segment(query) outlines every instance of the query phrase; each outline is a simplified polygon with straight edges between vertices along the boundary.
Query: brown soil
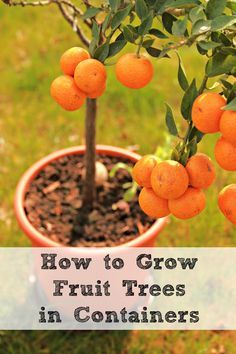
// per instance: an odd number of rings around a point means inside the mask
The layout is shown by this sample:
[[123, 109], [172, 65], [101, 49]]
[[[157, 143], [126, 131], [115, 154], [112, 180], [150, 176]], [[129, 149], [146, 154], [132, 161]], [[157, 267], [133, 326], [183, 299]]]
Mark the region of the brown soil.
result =
[[[104, 183], [103, 186], [97, 187], [97, 200], [94, 204], [94, 208], [91, 213], [82, 206], [83, 164], [83, 157], [78, 155], [71, 155], [57, 160], [46, 166], [36, 177], [30, 186], [26, 195], [25, 206], [25, 210], [29, 220], [34, 227], [42, 234], [55, 241], [67, 246], [100, 247], [108, 246], [109, 247], [118, 245], [129, 241], [137, 237], [151, 226], [154, 221], [148, 217], [140, 210], [137, 199], [137, 194], [132, 201], [128, 203], [123, 200], [124, 189], [122, 187], [124, 183], [131, 181], [131, 177], [127, 171], [123, 169], [118, 170], [115, 177]], [[97, 160], [105, 164], [109, 172], [115, 164], [121, 161], [126, 163], [132, 165], [129, 161], [119, 158], [100, 155]]]

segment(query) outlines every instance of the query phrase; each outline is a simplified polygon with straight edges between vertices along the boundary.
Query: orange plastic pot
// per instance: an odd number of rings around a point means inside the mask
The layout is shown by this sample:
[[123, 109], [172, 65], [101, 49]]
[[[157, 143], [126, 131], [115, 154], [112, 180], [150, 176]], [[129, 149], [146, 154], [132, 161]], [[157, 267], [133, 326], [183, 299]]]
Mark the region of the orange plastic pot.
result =
[[[78, 154], [83, 155], [85, 150], [85, 146], [76, 146], [70, 148], [59, 150], [43, 158], [37, 162], [30, 168], [27, 170], [20, 180], [16, 190], [14, 203], [14, 207], [17, 220], [21, 228], [29, 239], [30, 239], [33, 247], [60, 247], [62, 245], [50, 239], [42, 234], [32, 226], [25, 213], [24, 206], [25, 196], [29, 186], [41, 170], [47, 165], [53, 161], [65, 156]], [[157, 236], [162, 230], [166, 224], [168, 218], [161, 218], [156, 221], [148, 230], [134, 239], [116, 247], [153, 247]], [[140, 157], [140, 155], [121, 148], [103, 145], [97, 145], [96, 150], [98, 154], [104, 154], [108, 156], [114, 156], [128, 159], [133, 162], [136, 162]]]

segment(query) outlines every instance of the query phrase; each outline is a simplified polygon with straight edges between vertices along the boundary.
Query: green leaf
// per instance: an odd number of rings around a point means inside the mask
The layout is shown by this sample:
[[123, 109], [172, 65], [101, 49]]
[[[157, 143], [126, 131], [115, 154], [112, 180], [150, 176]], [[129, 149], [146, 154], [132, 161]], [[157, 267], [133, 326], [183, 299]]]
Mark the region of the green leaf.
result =
[[180, 160], [180, 153], [177, 148], [174, 148], [171, 154], [171, 160], [178, 161]]
[[127, 41], [125, 40], [116, 40], [116, 41], [110, 44], [109, 48], [109, 52], [108, 57], [110, 57], [114, 56], [120, 52], [124, 47], [127, 43]]
[[192, 35], [198, 35], [202, 33], [204, 33], [210, 30], [211, 28], [211, 21], [207, 20], [199, 20], [193, 24], [192, 31]]
[[117, 11], [113, 18], [111, 22], [111, 26], [112, 30], [114, 30], [119, 27], [122, 22], [129, 14], [131, 10], [132, 6], [133, 5], [128, 5], [128, 6], [121, 10]]
[[156, 0], [154, 7], [155, 11], [159, 14], [162, 14], [165, 10], [164, 6], [163, 6], [166, 2], [166, 0]]
[[162, 50], [152, 47], [150, 47], [146, 49], [149, 54], [153, 57], [161, 57], [159, 56], [169, 58], [168, 54], [166, 54], [160, 55], [164, 52]]
[[153, 28], [149, 30], [149, 32], [150, 34], [155, 36], [155, 37], [163, 39], [168, 38], [164, 33], [157, 29]]
[[227, 95], [224, 95], [227, 97], [227, 101], [228, 103], [232, 101], [236, 96], [236, 82], [235, 82], [232, 87], [231, 90], [230, 89], [228, 93], [227, 91]]
[[95, 39], [93, 38], [91, 42], [90, 43], [89, 48], [89, 52], [91, 56], [92, 58], [94, 54], [95, 49], [96, 51], [97, 44]]
[[236, 97], [231, 101], [224, 107], [222, 108], [225, 110], [229, 110], [236, 111]]
[[162, 16], [162, 22], [165, 29], [168, 33], [172, 34], [172, 27], [174, 22], [177, 21], [176, 17], [175, 17], [172, 15], [166, 12], [164, 12]]
[[197, 136], [194, 136], [192, 140], [191, 139], [187, 146], [187, 148], [189, 151], [189, 157], [190, 157], [196, 154], [197, 150]]
[[104, 20], [102, 24], [102, 31], [104, 34], [109, 25], [112, 17], [111, 13], [108, 13]]
[[154, 41], [154, 39], [147, 39], [143, 41], [142, 47], [147, 48], [151, 47], [153, 45]]
[[165, 0], [167, 1], [162, 1], [162, 5], [160, 6], [158, 11], [159, 13], [163, 13], [167, 8], [191, 8], [195, 6], [200, 4], [200, 1], [198, 0]]
[[189, 13], [189, 17], [190, 19], [193, 23], [201, 19], [204, 20], [205, 18], [205, 13], [203, 9], [203, 7], [199, 6], [197, 6], [193, 8]]
[[195, 127], [193, 127], [189, 136], [189, 140], [191, 141], [196, 135], [197, 141], [198, 144], [202, 139], [204, 135], [205, 134], [200, 131]]
[[208, 19], [212, 19], [222, 14], [226, 5], [226, 0], [209, 0], [206, 7], [206, 11], [207, 17]]
[[147, 34], [150, 29], [152, 25], [153, 20], [153, 16], [151, 13], [141, 24], [138, 29], [139, 36], [140, 34], [141, 36]]
[[210, 77], [219, 76], [217, 75], [225, 74], [229, 74], [236, 66], [236, 56], [219, 53], [217, 53], [211, 58], [209, 60], [206, 66], [206, 74]]
[[99, 41], [99, 37], [100, 29], [96, 21], [93, 21], [92, 29], [92, 33], [93, 39], [94, 40], [97, 45]]
[[94, 17], [101, 11], [101, 8], [91, 7], [89, 7], [85, 12], [83, 16], [81, 17], [83, 20]]
[[218, 43], [212, 41], [206, 42], [208, 41], [199, 41], [198, 44], [202, 49], [206, 51], [214, 49], [220, 46], [222, 44]]
[[223, 79], [220, 80], [221, 82], [227, 90], [231, 90], [233, 86], [232, 83], [229, 82]]
[[212, 24], [211, 27], [212, 31], [217, 31], [222, 30], [229, 27], [233, 26], [236, 22], [236, 17], [234, 16], [230, 16], [222, 15], [217, 17], [212, 20]]
[[183, 36], [186, 30], [187, 26], [187, 17], [183, 17], [185, 18], [182, 20], [178, 20], [173, 23], [172, 30], [173, 35], [178, 36]]
[[134, 32], [127, 26], [123, 26], [123, 32], [125, 40], [129, 42], [134, 43], [136, 38], [135, 39]]
[[181, 88], [185, 91], [188, 89], [189, 85], [184, 68], [182, 62], [181, 58], [178, 53], [177, 51], [178, 61], [179, 61], [178, 74], [178, 81]]
[[186, 166], [188, 160], [190, 155], [190, 151], [188, 148], [186, 152], [185, 150], [181, 157], [179, 161], [183, 166]]
[[118, 0], [109, 0], [109, 4], [112, 11], [115, 12], [116, 12], [120, 5], [120, 2], [122, 1]]
[[184, 119], [191, 121], [191, 116], [192, 106], [194, 101], [198, 95], [198, 92], [196, 86], [196, 81], [194, 78], [192, 82], [186, 91], [183, 97], [181, 104], [181, 112]]
[[109, 53], [109, 43], [104, 43], [104, 44], [100, 46], [95, 50], [94, 55], [93, 57], [98, 60], [102, 62], [104, 62], [107, 57], [108, 57]]
[[144, 0], [136, 0], [135, 3], [135, 10], [137, 14], [138, 17], [142, 20], [143, 20], [147, 17], [148, 13], [148, 9], [146, 4]]
[[[220, 42], [221, 42], [226, 46], [231, 46], [231, 44], [232, 44], [230, 40], [227, 36], [222, 33], [219, 33], [219, 37], [218, 38]], [[214, 34], [217, 34], [215, 31]], [[213, 33], [212, 34], [213, 36]]]
[[165, 116], [166, 125], [170, 134], [176, 136], [178, 136], [178, 132], [174, 118], [173, 113], [171, 108], [167, 103], [166, 105], [166, 118]]
[[155, 5], [156, 1], [157, 0], [145, 0], [146, 4], [150, 7], [153, 7]]
[[172, 1], [167, 1], [167, 5], [166, 6], [173, 8], [190, 8], [194, 6], [195, 5], [199, 5], [200, 3], [200, 1], [198, 0], [170, 0]]
[[234, 56], [236, 56], [236, 48], [234, 47], [221, 47], [221, 53], [226, 54], [230, 54]]

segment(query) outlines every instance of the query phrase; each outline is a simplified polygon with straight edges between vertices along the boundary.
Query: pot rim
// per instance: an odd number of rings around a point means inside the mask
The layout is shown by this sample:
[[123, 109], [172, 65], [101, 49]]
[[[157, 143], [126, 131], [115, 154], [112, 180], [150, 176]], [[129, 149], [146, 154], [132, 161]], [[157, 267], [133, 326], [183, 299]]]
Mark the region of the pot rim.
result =
[[[24, 208], [25, 195], [30, 184], [39, 172], [42, 169], [51, 162], [64, 156], [78, 154], [83, 154], [85, 150], [85, 145], [80, 145], [58, 150], [37, 161], [24, 173], [19, 182], [16, 189], [14, 201], [14, 208], [16, 217], [20, 227], [33, 243], [41, 243], [43, 247], [64, 247], [62, 244], [58, 243], [43, 235], [37, 230], [33, 226], [27, 218]], [[140, 247], [140, 245], [159, 234], [166, 224], [168, 220], [168, 216], [164, 218], [161, 218], [154, 222], [150, 228], [142, 234], [132, 240], [117, 246], [112, 247], [114, 250], [123, 247]], [[134, 162], [135, 162], [142, 157], [138, 154], [122, 148], [106, 145], [96, 145], [96, 152], [99, 154], [105, 154], [109, 156], [119, 156], [127, 158]], [[92, 247], [85, 248], [81, 247], [71, 247], [82, 250], [86, 253], [91, 252]], [[99, 248], [95, 248], [98, 252]]]

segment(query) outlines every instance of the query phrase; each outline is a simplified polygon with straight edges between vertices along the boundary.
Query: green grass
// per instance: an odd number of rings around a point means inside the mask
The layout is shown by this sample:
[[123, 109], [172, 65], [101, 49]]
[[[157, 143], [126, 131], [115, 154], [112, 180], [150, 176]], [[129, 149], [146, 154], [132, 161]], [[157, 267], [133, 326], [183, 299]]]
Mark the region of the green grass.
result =
[[[60, 73], [58, 59], [64, 50], [79, 43], [76, 37], [54, 8], [40, 8], [34, 9], [8, 8], [1, 5], [0, 16], [1, 49], [0, 54], [0, 155], [1, 159], [0, 170], [0, 246], [28, 246], [29, 242], [19, 229], [14, 218], [12, 206], [14, 192], [17, 182], [24, 171], [34, 162], [45, 155], [60, 148], [83, 143], [84, 121], [84, 109], [75, 113], [63, 112], [51, 99], [49, 93], [50, 82]], [[233, 332], [171, 332], [167, 331], [113, 332], [106, 333], [94, 332], [21, 332], [0, 332], [0, 354], [88, 353], [130, 354], [143, 353], [171, 354], [194, 353], [235, 353], [236, 337]], [[155, 61], [155, 79], [149, 87], [141, 90], [131, 91], [121, 86], [115, 79], [113, 67], [108, 67], [108, 85], [106, 93], [99, 101], [98, 132], [97, 142], [125, 147], [129, 145], [139, 145], [141, 153], [151, 153], [165, 142], [164, 105], [165, 100], [174, 108], [176, 116], [180, 118], [179, 109], [182, 93], [176, 80], [177, 60], [163, 60]], [[217, 169], [218, 176], [215, 185], [207, 192], [208, 208], [196, 219], [184, 222], [173, 219], [157, 240], [157, 246], [235, 246], [236, 234], [232, 227], [219, 212], [216, 203], [217, 195], [222, 186], [233, 181], [233, 175]], [[202, 75], [201, 68], [202, 59], [198, 57], [194, 51], [188, 48], [181, 51], [190, 80], [194, 76], [199, 80]], [[206, 136], [199, 148], [213, 157], [213, 149], [217, 136]]]

